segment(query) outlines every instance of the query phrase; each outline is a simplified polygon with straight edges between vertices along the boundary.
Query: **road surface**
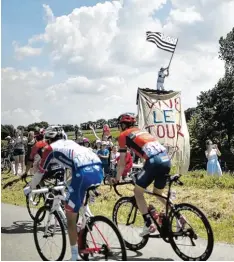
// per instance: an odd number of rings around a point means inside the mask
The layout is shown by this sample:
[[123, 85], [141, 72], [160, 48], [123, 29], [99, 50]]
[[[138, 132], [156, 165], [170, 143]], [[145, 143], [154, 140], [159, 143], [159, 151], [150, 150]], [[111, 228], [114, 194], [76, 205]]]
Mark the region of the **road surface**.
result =
[[[32, 231], [32, 221], [30, 217], [27, 212], [27, 208], [1, 203], [1, 233], [2, 231], [1, 240], [1, 261], [39, 261], [41, 260], [37, 252], [34, 242]], [[146, 247], [136, 253], [137, 252], [128, 251], [128, 260], [141, 261], [151, 261], [168, 260], [166, 261], [175, 260], [180, 260], [178, 256], [174, 252], [170, 245], [159, 239], [150, 239]], [[230, 261], [234, 260], [234, 245], [220, 244], [216, 244], [210, 259], [211, 260], [222, 261], [220, 260]], [[70, 248], [67, 249], [65, 260], [70, 260]]]

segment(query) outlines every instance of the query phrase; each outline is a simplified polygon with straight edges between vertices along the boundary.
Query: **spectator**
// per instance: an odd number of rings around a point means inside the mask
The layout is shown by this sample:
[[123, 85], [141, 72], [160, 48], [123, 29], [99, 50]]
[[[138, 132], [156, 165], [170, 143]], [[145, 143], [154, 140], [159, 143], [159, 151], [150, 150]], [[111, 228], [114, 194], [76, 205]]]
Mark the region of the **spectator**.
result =
[[83, 138], [83, 146], [90, 149], [91, 151], [92, 149], [90, 145], [90, 142], [88, 138]]
[[104, 124], [103, 129], [102, 139], [105, 135], [105, 137], [110, 137], [111, 136], [110, 129], [108, 125], [109, 124]]
[[207, 174], [210, 175], [215, 175], [222, 176], [222, 172], [219, 161], [218, 160], [218, 156], [221, 156], [221, 153], [218, 148], [216, 144], [214, 146], [211, 140], [207, 140], [206, 145], [207, 151], [206, 149], [205, 154], [208, 160], [207, 165]]
[[16, 132], [14, 144], [14, 149], [13, 153], [15, 161], [15, 174], [18, 175], [19, 163], [21, 166], [21, 173], [25, 172], [24, 171], [25, 153], [25, 143], [23, 139], [23, 130], [16, 130]]
[[[126, 163], [124, 171], [122, 175], [122, 178], [125, 179], [130, 171], [131, 171], [133, 164], [133, 160], [129, 149], [128, 148], [125, 159]], [[119, 161], [120, 157], [119, 155], [117, 158], [117, 162]]]
[[36, 140], [34, 136], [34, 131], [30, 131], [28, 134], [27, 144], [27, 148], [25, 158], [25, 167], [26, 165], [25, 175], [27, 175], [27, 174], [30, 169], [32, 165], [31, 161], [30, 160], [30, 156], [32, 148], [36, 142]]
[[[165, 77], [168, 77], [169, 75], [169, 69], [167, 68], [161, 68], [158, 74], [157, 85], [157, 90], [163, 90], [164, 92], [164, 83]], [[163, 72], [167, 71], [167, 73], [166, 74]]]
[[115, 170], [116, 169], [117, 159], [119, 157], [120, 153], [118, 152], [118, 148], [117, 146], [113, 146], [112, 149], [112, 150], [110, 154], [110, 168], [111, 170]]
[[105, 174], [108, 174], [109, 172], [108, 157], [109, 159], [109, 150], [105, 147], [107, 147], [107, 143], [104, 141], [102, 141], [102, 146], [100, 150], [98, 150], [97, 154], [101, 160], [103, 165], [103, 167]]
[[102, 143], [100, 139], [99, 141], [97, 138], [93, 151], [94, 152], [97, 154], [97, 153], [101, 148]]

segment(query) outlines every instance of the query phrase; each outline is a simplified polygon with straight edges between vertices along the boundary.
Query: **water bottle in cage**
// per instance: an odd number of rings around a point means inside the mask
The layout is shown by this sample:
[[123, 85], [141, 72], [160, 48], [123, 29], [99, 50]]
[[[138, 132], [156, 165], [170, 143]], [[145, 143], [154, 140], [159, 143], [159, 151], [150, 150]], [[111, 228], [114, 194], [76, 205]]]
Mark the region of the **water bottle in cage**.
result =
[[159, 216], [159, 215], [154, 206], [150, 204], [148, 210], [154, 219], [157, 220]]

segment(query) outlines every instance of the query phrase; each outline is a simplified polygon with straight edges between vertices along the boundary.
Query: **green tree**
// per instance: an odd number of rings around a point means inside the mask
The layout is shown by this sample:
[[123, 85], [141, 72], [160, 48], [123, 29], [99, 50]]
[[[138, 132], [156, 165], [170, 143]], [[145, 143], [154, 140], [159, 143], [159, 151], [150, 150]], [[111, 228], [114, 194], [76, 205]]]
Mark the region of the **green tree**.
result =
[[234, 74], [234, 28], [227, 34], [226, 38], [221, 37], [219, 41], [220, 46], [219, 55], [220, 53], [220, 58], [225, 61], [226, 71], [227, 74], [232, 75]]

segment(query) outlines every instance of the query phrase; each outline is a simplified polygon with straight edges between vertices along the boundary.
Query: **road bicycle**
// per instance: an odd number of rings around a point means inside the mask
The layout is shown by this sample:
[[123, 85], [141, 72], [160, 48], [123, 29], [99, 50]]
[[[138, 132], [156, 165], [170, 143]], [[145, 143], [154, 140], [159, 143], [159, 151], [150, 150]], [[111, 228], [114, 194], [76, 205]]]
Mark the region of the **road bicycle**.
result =
[[11, 161], [12, 159], [11, 155], [8, 150], [2, 150], [1, 155], [1, 172], [2, 174], [6, 174], [10, 173], [12, 169], [12, 165]]
[[[77, 228], [79, 228], [78, 237], [79, 254], [83, 260], [88, 260], [92, 257], [95, 260], [107, 260], [111, 259], [116, 260], [122, 260], [126, 261], [127, 257], [125, 244], [120, 232], [114, 223], [109, 219], [103, 216], [94, 216], [88, 211], [87, 207], [90, 196], [99, 196], [96, 190], [98, 185], [91, 187], [87, 191], [84, 204], [80, 210], [80, 214], [82, 217], [82, 224], [80, 228], [77, 217]], [[34, 221], [33, 231], [35, 244], [40, 257], [44, 260], [49, 260], [58, 261], [64, 258], [66, 250], [66, 217], [64, 211], [61, 207], [61, 201], [65, 200], [66, 196], [65, 191], [66, 184], [61, 185], [33, 190], [36, 194], [46, 193], [46, 198], [45, 205], [37, 211]], [[57, 251], [58, 255], [52, 256], [52, 251]], [[40, 240], [45, 240], [44, 244], [40, 245]], [[101, 225], [105, 225], [105, 229], [101, 229]], [[52, 240], [52, 244], [49, 244], [49, 240]], [[45, 246], [46, 251], [42, 251]], [[106, 232], [106, 228], [110, 230]], [[110, 243], [114, 240], [114, 244]], [[50, 254], [46, 254], [48, 250]], [[60, 241], [61, 246], [58, 245]]]
[[[68, 180], [67, 174], [64, 167], [54, 163], [49, 166], [48, 170], [44, 175], [42, 179], [39, 184], [40, 185], [37, 185], [36, 189], [40, 189], [47, 186], [55, 186], [59, 184], [60, 182], [64, 182]], [[43, 206], [45, 202], [46, 197], [46, 193], [34, 193], [34, 191], [31, 192], [31, 193], [26, 196], [26, 205], [29, 215], [34, 221], [36, 213], [39, 207]], [[25, 183], [25, 184], [24, 188], [29, 186], [32, 179], [33, 175], [26, 175], [28, 176], [23, 176], [22, 179]]]
[[[137, 206], [136, 201], [134, 196], [130, 197], [123, 197], [116, 187], [130, 184], [135, 185], [136, 175], [133, 175], [131, 181], [118, 183], [113, 186], [116, 194], [121, 197], [115, 204], [113, 209], [112, 220], [119, 228], [125, 241], [126, 247], [134, 251], [142, 249], [147, 243], [150, 238], [160, 238], [171, 245], [176, 254], [183, 260], [207, 260], [210, 256], [213, 250], [214, 242], [213, 232], [210, 224], [204, 213], [194, 206], [187, 203], [173, 204], [170, 198], [172, 193], [171, 188], [173, 183], [175, 183], [182, 186], [183, 184], [179, 179], [181, 175], [167, 175], [169, 187], [168, 189], [167, 196], [163, 196], [153, 193], [146, 189], [145, 193], [149, 195], [162, 198], [166, 200], [165, 208], [165, 212], [161, 212], [160, 214], [157, 212], [153, 214], [149, 212], [153, 222], [157, 228], [157, 232], [141, 237], [139, 235], [140, 231], [140, 227], [143, 227], [144, 223], [142, 216]], [[194, 255], [190, 254], [193, 250], [197, 253]], [[131, 235], [135, 236], [130, 240]]]

